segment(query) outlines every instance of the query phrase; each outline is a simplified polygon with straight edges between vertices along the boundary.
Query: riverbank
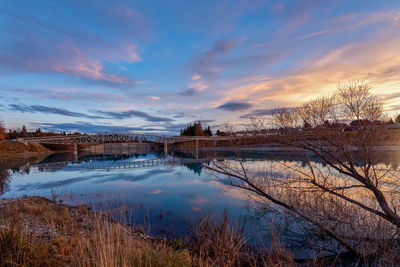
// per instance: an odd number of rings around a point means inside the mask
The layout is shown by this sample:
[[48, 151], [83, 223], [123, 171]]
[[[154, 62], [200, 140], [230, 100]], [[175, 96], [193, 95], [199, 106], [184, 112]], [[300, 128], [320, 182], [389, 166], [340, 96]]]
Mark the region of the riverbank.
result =
[[188, 251], [184, 249], [175, 249], [168, 245], [165, 240], [151, 238], [143, 232], [115, 221], [104, 215], [93, 212], [86, 206], [79, 206], [73, 207], [60, 204], [41, 197], [24, 197], [26, 198], [6, 199], [0, 200], [0, 266], [10, 265], [27, 266], [190, 266], [190, 257]]
[[[206, 151], [221, 151], [225, 152], [229, 151], [238, 152], [242, 151], [261, 152], [307, 152], [307, 150], [295, 147], [285, 146], [275, 144], [265, 145], [262, 144], [260, 145], [234, 146], [218, 147], [202, 148], [199, 150]], [[383, 146], [374, 146], [374, 150], [377, 151], [400, 151], [400, 146], [398, 145], [389, 145], [385, 146], [381, 145]], [[356, 150], [356, 148], [353, 149]]]
[[[65, 205], [40, 197], [25, 197], [21, 198], [0, 200], [0, 266], [132, 266], [214, 266], [215, 259], [207, 258], [198, 255], [195, 248], [198, 244], [189, 247], [194, 250], [189, 250], [182, 241], [177, 240], [170, 242], [164, 239], [156, 239], [129, 225], [118, 222], [105, 215], [91, 211], [87, 206], [78, 206], [74, 207]], [[232, 255], [238, 251], [233, 249], [224, 255], [226, 263], [217, 266], [236, 266], [239, 257]], [[232, 258], [231, 263], [228, 258]]]
[[40, 144], [32, 143], [24, 143], [16, 141], [3, 141], [5, 142], [0, 142], [0, 157], [15, 156], [19, 156], [21, 155], [26, 156], [30, 156], [35, 154], [46, 153], [51, 153], [51, 151], [47, 148]]
[[224, 219], [220, 224], [205, 218], [191, 235], [184, 239], [168, 241], [164, 239], [154, 238], [128, 224], [119, 222], [101, 213], [92, 212], [87, 206], [68, 206], [40, 197], [24, 197], [11, 199], [0, 199], [0, 266], [256, 266], [277, 265], [294, 266], [295, 262], [282, 250], [256, 256], [247, 249], [244, 238], [237, 234], [237, 230], [227, 224], [227, 214]]

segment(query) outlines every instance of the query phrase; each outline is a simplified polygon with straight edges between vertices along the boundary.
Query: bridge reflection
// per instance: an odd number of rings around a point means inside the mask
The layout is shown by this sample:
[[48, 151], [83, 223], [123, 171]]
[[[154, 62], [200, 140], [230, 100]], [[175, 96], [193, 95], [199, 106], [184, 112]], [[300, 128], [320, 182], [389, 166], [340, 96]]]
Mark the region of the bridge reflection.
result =
[[[202, 172], [200, 166], [213, 160], [232, 160], [239, 159], [243, 161], [260, 161], [283, 162], [297, 162], [304, 166], [310, 161], [323, 164], [319, 158], [303, 152], [255, 152], [245, 151], [240, 153], [229, 151], [201, 151], [197, 158], [192, 152], [175, 151], [167, 157], [163, 157], [163, 154], [155, 151], [150, 153], [144, 153], [145, 150], [127, 153], [114, 153], [115, 149], [108, 152], [110, 153], [92, 153], [89, 151], [82, 151], [77, 158], [72, 152], [51, 154], [45, 158], [20, 161], [17, 161], [10, 165], [9, 163], [5, 165], [0, 162], [0, 168], [10, 169], [14, 172], [29, 172], [30, 168], [36, 168], [40, 171], [57, 171], [65, 168], [88, 169], [101, 169], [105, 170], [124, 169], [132, 169], [143, 168], [160, 165], [177, 164], [184, 165], [196, 173]], [[377, 163], [390, 166], [394, 169], [398, 169], [400, 165], [400, 151], [388, 151], [386, 152], [380, 152], [377, 156]]]

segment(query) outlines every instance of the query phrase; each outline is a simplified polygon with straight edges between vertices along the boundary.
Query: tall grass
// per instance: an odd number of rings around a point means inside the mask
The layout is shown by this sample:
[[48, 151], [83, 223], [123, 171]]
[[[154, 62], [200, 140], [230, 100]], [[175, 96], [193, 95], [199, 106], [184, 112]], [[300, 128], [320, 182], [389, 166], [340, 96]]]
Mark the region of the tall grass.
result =
[[[118, 222], [98, 212], [92, 212], [86, 206], [70, 207], [42, 198], [32, 197], [20, 200], [16, 200], [3, 207], [0, 199], [0, 266], [174, 266], [224, 266], [228, 267], [237, 266], [294, 266], [298, 264], [280, 242], [280, 238], [272, 230], [272, 243], [269, 249], [255, 249], [247, 244], [243, 232], [245, 226], [243, 222], [231, 224], [226, 211], [219, 223], [208, 217], [203, 219], [190, 233], [187, 237], [179, 240], [169, 241], [165, 239], [157, 239], [149, 237], [124, 223]], [[332, 266], [339, 261], [314, 258], [300, 263], [306, 266]]]
[[28, 199], [16, 202], [2, 209], [0, 213], [0, 266], [190, 266], [190, 253], [185, 249], [174, 249], [164, 240], [143, 239], [134, 229], [114, 221], [99, 213], [92, 212], [84, 207], [72, 208], [39, 198], [28, 198]]

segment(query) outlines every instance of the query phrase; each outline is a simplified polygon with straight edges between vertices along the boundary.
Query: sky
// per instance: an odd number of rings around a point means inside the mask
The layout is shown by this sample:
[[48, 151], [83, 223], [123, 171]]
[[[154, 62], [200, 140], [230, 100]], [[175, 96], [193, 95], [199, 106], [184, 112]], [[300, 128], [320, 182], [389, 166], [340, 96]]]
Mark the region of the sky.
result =
[[0, 5], [0, 119], [9, 128], [20, 127], [24, 124], [28, 129], [39, 128], [50, 131], [112, 132], [139, 132], [175, 134], [189, 123], [199, 120], [214, 131], [229, 124], [239, 128], [247, 124], [250, 116], [266, 114], [273, 108], [297, 106], [305, 101], [332, 93], [338, 85], [352, 81], [366, 81], [384, 102], [386, 110], [392, 114], [400, 113], [400, 1], [346, 0], [236, 1], [190, 1], [186, 0], [156, 1], [29, 1], [1, 0]]

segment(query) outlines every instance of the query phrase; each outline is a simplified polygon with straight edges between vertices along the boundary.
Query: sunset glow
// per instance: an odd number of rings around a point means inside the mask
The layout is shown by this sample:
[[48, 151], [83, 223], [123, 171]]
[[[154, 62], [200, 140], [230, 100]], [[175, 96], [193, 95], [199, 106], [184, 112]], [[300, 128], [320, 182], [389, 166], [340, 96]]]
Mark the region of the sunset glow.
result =
[[9, 128], [26, 125], [28, 129], [39, 128], [52, 131], [113, 132], [160, 132], [166, 134], [176, 134], [190, 122], [200, 120], [214, 131], [229, 122], [239, 127], [246, 124], [249, 116], [278, 107], [289, 107], [334, 91], [338, 84], [353, 81], [366, 81], [384, 102], [387, 110], [393, 116], [400, 112], [400, 1], [222, 1], [6, 1], [0, 4], [0, 120]]

